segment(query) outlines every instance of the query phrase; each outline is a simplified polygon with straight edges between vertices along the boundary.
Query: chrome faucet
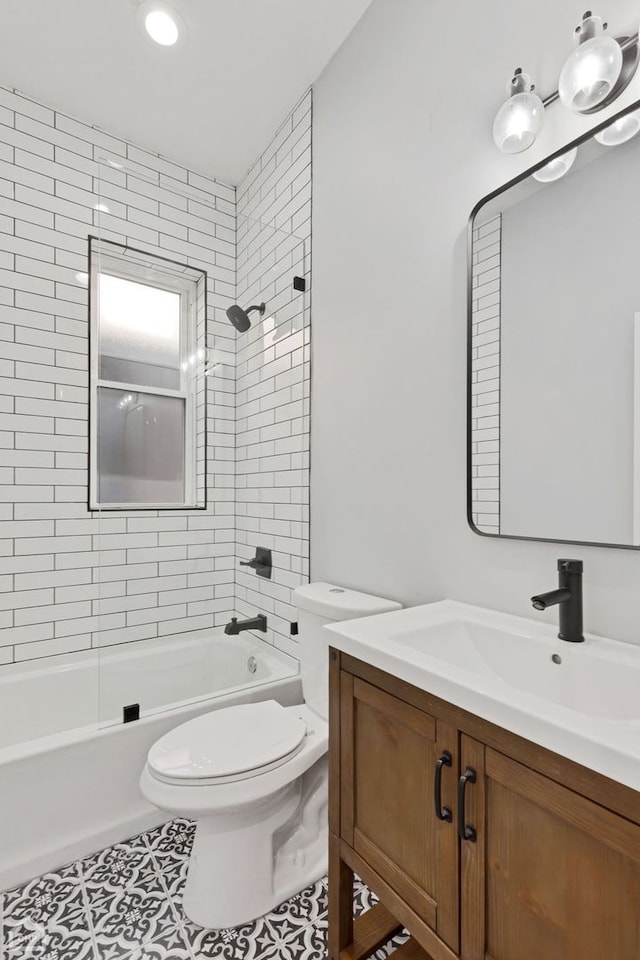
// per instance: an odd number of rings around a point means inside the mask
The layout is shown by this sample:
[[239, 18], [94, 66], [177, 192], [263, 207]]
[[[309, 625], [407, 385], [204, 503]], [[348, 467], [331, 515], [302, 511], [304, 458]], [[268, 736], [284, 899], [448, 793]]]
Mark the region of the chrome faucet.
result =
[[582, 580], [583, 562], [579, 560], [558, 559], [557, 563], [559, 584], [558, 589], [531, 597], [532, 606], [537, 610], [545, 610], [548, 606], [559, 604], [559, 639], [571, 642], [583, 642]]

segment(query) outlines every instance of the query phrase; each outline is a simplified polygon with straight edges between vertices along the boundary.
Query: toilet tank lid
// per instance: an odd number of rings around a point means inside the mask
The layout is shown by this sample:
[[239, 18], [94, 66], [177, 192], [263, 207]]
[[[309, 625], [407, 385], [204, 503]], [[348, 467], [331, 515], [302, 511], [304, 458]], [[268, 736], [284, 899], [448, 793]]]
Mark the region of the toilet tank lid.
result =
[[329, 619], [340, 621], [354, 618], [374, 615], [401, 609], [402, 603], [348, 589], [324, 582], [313, 582], [297, 587], [294, 592], [294, 602], [297, 608], [308, 611]]

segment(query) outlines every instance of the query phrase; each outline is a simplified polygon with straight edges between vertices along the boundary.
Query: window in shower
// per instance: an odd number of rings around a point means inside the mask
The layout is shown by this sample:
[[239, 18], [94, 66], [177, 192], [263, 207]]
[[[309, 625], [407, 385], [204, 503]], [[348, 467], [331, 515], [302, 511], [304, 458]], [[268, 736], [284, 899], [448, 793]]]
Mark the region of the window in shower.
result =
[[206, 272], [114, 243], [90, 237], [91, 414], [90, 471], [90, 509], [154, 509], [204, 508], [206, 496], [204, 473], [206, 414]]

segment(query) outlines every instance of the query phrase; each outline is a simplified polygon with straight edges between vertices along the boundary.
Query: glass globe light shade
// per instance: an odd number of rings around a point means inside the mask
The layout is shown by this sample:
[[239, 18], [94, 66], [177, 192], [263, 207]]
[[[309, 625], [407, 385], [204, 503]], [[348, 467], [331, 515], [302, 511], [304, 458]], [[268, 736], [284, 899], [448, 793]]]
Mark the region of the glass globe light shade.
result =
[[[608, 97], [620, 77], [623, 63], [623, 54], [620, 46], [615, 39], [597, 33], [579, 44], [564, 64], [559, 78], [558, 91], [561, 102], [569, 109], [575, 112], [587, 111], [601, 103]], [[600, 18], [591, 18], [594, 22]]]
[[493, 131], [494, 142], [501, 151], [508, 154], [513, 154], [521, 152], [527, 149], [533, 144], [543, 125], [544, 119], [544, 106], [540, 98], [533, 91], [517, 93], [506, 100], [499, 110], [494, 120]]
[[612, 146], [619, 145], [626, 142], [636, 136], [640, 130], [640, 110], [628, 114], [616, 120], [607, 127], [594, 135], [595, 140], [606, 146]]
[[544, 183], [552, 182], [561, 178], [570, 170], [577, 156], [577, 147], [555, 158], [538, 170], [533, 173], [533, 178], [539, 182]]

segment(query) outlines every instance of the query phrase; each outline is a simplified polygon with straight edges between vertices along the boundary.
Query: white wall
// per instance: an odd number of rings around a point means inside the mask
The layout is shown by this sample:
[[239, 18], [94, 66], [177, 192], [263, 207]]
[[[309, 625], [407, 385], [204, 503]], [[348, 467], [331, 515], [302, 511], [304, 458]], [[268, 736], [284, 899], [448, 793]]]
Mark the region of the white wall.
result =
[[[568, 117], [559, 105], [548, 111], [546, 130], [535, 149], [520, 157], [501, 157], [491, 141], [491, 124], [514, 66], [521, 64], [534, 75], [544, 96], [553, 88], [562, 63], [572, 48], [571, 33], [583, 10], [545, 0], [525, 5], [488, 0], [482, 5], [453, 0], [376, 0], [320, 79], [314, 90], [314, 255], [312, 419], [312, 576], [418, 603], [447, 596], [526, 615], [533, 614], [528, 597], [556, 583], [555, 558], [573, 554], [585, 560], [585, 618], [587, 630], [640, 642], [640, 554], [636, 552], [480, 538], [466, 524], [465, 402], [466, 384], [466, 230], [469, 213], [479, 199], [547, 153], [606, 117], [611, 109], [593, 118]], [[621, 31], [638, 29], [636, 3], [603, 1], [599, 12]], [[640, 96], [638, 76], [615, 109]], [[556, 610], [542, 615], [554, 623]]]

